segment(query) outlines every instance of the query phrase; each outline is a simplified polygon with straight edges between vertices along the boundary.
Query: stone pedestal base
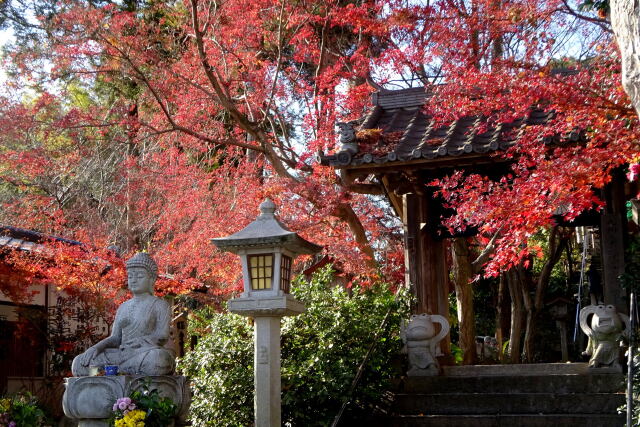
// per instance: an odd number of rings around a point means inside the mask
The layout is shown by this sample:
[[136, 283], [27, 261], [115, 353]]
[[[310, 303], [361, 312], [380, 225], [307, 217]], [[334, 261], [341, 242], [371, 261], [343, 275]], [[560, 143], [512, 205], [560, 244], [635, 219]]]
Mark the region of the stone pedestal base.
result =
[[178, 409], [176, 420], [177, 425], [185, 423], [191, 399], [190, 391], [187, 377], [181, 376], [153, 376], [149, 377], [141, 376], [95, 376], [91, 377], [72, 377], [64, 379], [66, 388], [63, 398], [63, 409], [66, 416], [79, 421], [79, 427], [104, 427], [108, 426], [107, 420], [111, 417], [113, 404], [119, 398], [128, 396], [134, 390], [141, 389], [146, 380], [151, 379], [150, 389], [157, 389], [161, 396], [169, 398], [177, 405]]
[[80, 419], [82, 420], [78, 420], [78, 427], [108, 427], [109, 425], [108, 421], [103, 420], [85, 419]]

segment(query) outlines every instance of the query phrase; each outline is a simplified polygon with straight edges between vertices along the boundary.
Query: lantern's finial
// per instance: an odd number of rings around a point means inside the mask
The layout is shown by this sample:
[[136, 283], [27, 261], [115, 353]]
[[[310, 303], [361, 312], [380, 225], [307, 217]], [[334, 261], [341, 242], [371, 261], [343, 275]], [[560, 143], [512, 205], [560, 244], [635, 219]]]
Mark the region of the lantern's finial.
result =
[[260, 217], [263, 218], [272, 218], [274, 217], [274, 213], [276, 209], [276, 205], [268, 198], [266, 198], [260, 205], [259, 210], [260, 208], [261, 213]]

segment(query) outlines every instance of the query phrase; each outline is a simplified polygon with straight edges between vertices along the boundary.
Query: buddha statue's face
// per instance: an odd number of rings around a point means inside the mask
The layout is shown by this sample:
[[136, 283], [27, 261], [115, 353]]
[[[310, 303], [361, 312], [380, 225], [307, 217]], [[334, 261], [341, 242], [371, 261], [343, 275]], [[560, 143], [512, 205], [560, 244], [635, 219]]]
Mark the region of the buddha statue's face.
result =
[[131, 267], [127, 269], [128, 279], [128, 286], [130, 291], [135, 295], [143, 294], [147, 293], [149, 294], [153, 294], [153, 283], [154, 281], [151, 275], [145, 268], [141, 267]]

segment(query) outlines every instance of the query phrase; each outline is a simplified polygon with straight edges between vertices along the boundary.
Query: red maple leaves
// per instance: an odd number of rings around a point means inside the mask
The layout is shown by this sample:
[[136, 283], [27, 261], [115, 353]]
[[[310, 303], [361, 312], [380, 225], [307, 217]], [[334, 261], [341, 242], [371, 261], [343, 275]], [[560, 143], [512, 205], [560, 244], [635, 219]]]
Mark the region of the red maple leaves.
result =
[[[511, 176], [496, 182], [474, 175], [456, 174], [438, 183], [457, 215], [447, 220], [449, 227], [478, 226], [488, 236], [500, 230], [499, 247], [487, 271], [491, 274], [516, 262], [530, 251], [522, 244], [561, 207], [567, 219], [599, 203], [593, 192], [607, 182], [610, 171], [638, 154], [638, 123], [619, 84], [619, 60], [609, 37], [586, 23], [574, 22], [563, 13], [561, 2], [521, 0], [436, 1], [424, 6], [392, 0], [345, 2], [279, 2], [231, 0], [222, 3], [194, 0], [174, 3], [152, 2], [130, 10], [111, 3], [105, 7], [65, 0], [51, 17], [37, 17], [33, 30], [47, 42], [46, 50], [24, 43], [9, 48], [16, 78], [0, 98], [1, 180], [6, 187], [4, 222], [82, 241], [97, 251], [115, 242], [127, 253], [147, 248], [157, 259], [162, 271], [177, 278], [167, 289], [177, 293], [203, 284], [212, 289], [236, 289], [240, 273], [234, 256], [216, 252], [208, 239], [233, 233], [255, 218], [258, 204], [268, 195], [277, 201], [283, 221], [310, 240], [320, 244], [352, 274], [371, 274], [376, 260], [393, 280], [401, 279], [402, 261], [397, 224], [377, 199], [343, 191], [334, 172], [313, 162], [317, 152], [334, 149], [334, 121], [362, 117], [372, 89], [366, 82], [372, 76], [384, 85], [401, 76], [420, 80], [439, 102], [428, 105], [430, 112], [443, 122], [468, 114], [486, 116], [493, 125], [525, 116], [533, 106], [557, 112], [549, 126], [523, 128], [518, 145], [505, 154], [516, 159]], [[92, 278], [81, 284], [69, 270], [55, 272], [65, 283], [92, 288], [109, 281], [112, 291], [121, 287], [123, 278], [112, 272], [102, 276], [70, 255], [63, 261]], [[550, 148], [539, 142], [539, 137], [570, 134], [577, 131], [587, 136], [583, 142]], [[583, 49], [584, 58], [560, 58], [557, 53], [566, 39]], [[570, 73], [552, 74], [555, 65], [569, 65]], [[583, 46], [576, 38], [582, 32], [592, 44]], [[29, 92], [29, 101], [19, 98]]]

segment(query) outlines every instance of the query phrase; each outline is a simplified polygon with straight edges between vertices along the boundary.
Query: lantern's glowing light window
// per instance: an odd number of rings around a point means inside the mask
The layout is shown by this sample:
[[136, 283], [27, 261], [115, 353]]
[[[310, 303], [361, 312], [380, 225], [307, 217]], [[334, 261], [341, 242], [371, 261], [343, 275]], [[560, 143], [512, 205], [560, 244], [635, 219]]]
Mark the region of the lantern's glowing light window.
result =
[[282, 255], [281, 262], [281, 290], [285, 292], [285, 293], [289, 293], [290, 283], [291, 271], [291, 267], [292, 259], [286, 255]]
[[253, 290], [266, 290], [271, 289], [273, 273], [273, 254], [267, 254], [265, 255], [257, 255], [249, 256], [249, 261], [251, 280], [251, 286]]

